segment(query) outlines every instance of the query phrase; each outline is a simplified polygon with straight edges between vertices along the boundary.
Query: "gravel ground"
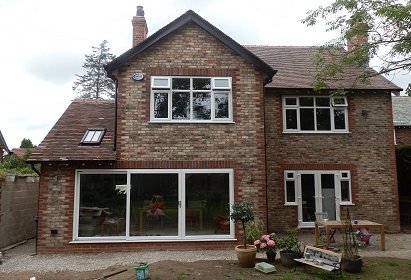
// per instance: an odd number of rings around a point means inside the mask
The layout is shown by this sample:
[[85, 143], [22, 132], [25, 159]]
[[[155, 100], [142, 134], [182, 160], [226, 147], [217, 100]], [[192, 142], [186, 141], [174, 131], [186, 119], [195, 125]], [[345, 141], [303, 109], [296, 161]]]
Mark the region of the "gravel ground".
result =
[[[3, 252], [2, 263], [0, 266], [0, 273], [6, 273], [24, 271], [36, 271], [40, 272], [69, 270], [74, 271], [90, 271], [104, 269], [114, 265], [134, 265], [141, 262], [152, 263], [165, 260], [171, 260], [183, 262], [192, 262], [200, 260], [237, 260], [233, 250], [182, 251], [177, 254], [173, 251], [111, 253], [85, 254], [63, 254], [41, 255], [35, 255], [35, 239], [32, 239], [24, 244]], [[411, 233], [403, 233], [399, 234], [386, 234], [386, 251], [380, 251], [380, 234], [373, 234], [370, 240], [370, 244], [360, 249], [360, 254], [364, 257], [392, 257], [410, 259], [411, 253]], [[303, 247], [306, 244], [310, 245], [314, 244], [314, 234], [302, 234], [298, 237]], [[334, 247], [341, 247], [342, 236], [338, 233], [335, 234], [336, 243], [330, 243]], [[263, 257], [262, 253], [258, 253], [257, 257]]]

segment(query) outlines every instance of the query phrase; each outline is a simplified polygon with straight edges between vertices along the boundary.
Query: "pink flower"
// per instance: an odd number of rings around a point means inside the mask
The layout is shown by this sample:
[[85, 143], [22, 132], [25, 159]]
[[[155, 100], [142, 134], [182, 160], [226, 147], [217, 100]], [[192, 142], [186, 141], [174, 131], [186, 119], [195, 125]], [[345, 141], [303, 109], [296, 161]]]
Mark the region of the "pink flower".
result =
[[254, 240], [254, 245], [256, 246], [260, 244], [261, 243], [260, 240], [256, 240], [255, 242]]
[[274, 247], [275, 246], [275, 242], [273, 240], [269, 240], [268, 242], [267, 240], [267, 245], [270, 247]]
[[262, 238], [267, 241], [271, 240], [270, 239], [270, 236], [268, 235], [263, 235]]
[[261, 243], [260, 245], [260, 249], [264, 249], [267, 245], [266, 243]]

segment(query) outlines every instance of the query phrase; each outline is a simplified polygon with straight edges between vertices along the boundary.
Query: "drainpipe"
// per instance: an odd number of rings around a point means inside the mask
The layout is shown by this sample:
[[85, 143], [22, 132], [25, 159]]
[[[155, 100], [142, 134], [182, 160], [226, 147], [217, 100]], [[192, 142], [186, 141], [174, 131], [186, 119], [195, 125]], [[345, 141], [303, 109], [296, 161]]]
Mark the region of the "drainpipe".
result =
[[113, 151], [116, 151], [117, 147], [117, 122], [118, 104], [118, 79], [113, 75], [111, 75], [111, 79], [113, 79], [115, 83], [115, 115], [114, 132], [114, 140]]

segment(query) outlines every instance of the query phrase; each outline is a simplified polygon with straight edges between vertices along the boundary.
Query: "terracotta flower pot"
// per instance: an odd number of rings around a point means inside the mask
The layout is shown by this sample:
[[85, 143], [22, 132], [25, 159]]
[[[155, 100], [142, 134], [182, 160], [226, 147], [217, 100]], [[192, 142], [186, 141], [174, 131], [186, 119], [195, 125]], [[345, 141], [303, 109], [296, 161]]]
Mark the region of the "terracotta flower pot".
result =
[[252, 245], [247, 245], [246, 249], [245, 250], [244, 245], [239, 245], [235, 247], [235, 250], [240, 266], [245, 267], [254, 267], [257, 249], [256, 246]]

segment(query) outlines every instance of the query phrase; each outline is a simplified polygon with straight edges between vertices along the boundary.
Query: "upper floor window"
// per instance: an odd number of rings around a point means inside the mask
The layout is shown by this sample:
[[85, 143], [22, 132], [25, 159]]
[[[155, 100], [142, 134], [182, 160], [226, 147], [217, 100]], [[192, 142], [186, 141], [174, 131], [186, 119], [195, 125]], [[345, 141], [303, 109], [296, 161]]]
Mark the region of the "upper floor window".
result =
[[297, 97], [285, 96], [283, 99], [283, 118], [284, 132], [348, 132], [347, 108], [348, 106], [346, 97]]
[[232, 86], [230, 77], [177, 77], [153, 76], [151, 79], [151, 105], [150, 120], [161, 122], [232, 122]]

